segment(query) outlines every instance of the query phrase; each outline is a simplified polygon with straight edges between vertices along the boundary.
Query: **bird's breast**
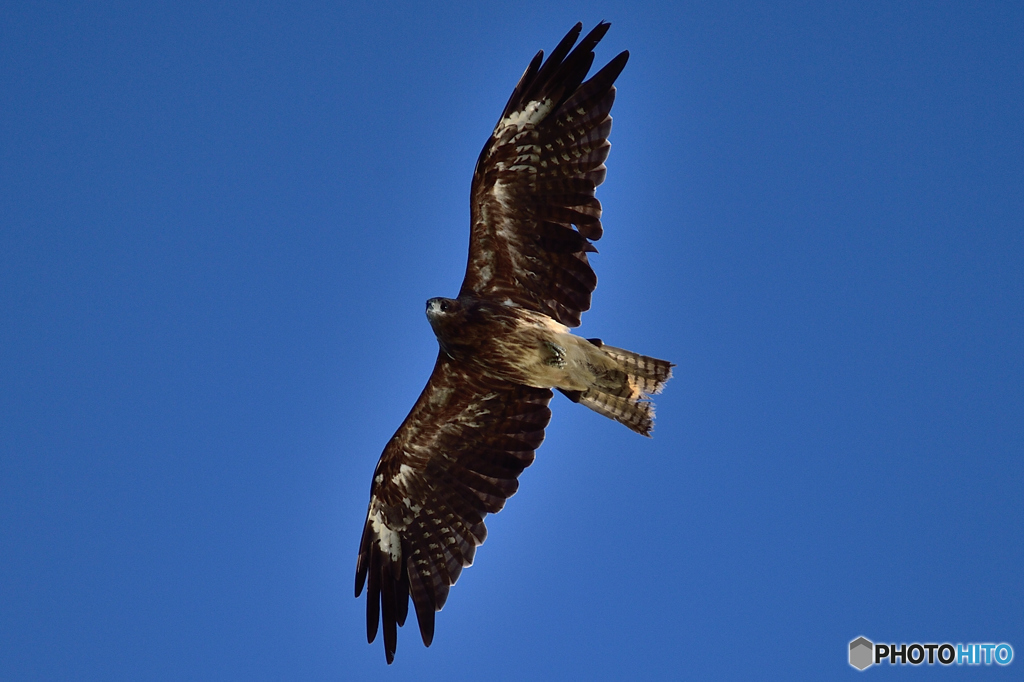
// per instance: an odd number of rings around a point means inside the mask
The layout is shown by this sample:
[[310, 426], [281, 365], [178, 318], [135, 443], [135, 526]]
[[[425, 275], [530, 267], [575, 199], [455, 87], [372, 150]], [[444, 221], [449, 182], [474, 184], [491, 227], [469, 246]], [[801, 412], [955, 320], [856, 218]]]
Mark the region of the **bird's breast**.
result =
[[567, 328], [546, 315], [516, 307], [487, 304], [480, 304], [474, 309], [469, 309], [457, 324], [446, 325], [438, 339], [442, 349], [455, 361], [465, 363], [490, 376], [517, 383], [538, 387], [552, 387], [564, 382], [559, 378], [565, 373], [567, 354], [572, 352], [574, 337], [568, 333]]

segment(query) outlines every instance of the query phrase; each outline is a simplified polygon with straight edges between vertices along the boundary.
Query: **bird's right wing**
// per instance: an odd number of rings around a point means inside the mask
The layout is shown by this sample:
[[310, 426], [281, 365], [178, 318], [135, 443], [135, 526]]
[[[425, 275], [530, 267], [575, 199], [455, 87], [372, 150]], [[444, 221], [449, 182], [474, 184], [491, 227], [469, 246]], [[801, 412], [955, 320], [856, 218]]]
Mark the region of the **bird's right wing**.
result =
[[518, 487], [518, 475], [531, 464], [550, 418], [551, 391], [509, 383], [466, 370], [441, 352], [428, 383], [405, 421], [385, 448], [374, 473], [369, 507], [357, 560], [355, 593], [357, 598], [367, 583], [367, 641], [374, 641], [381, 618], [387, 662], [393, 661], [398, 627], [404, 624], [411, 594], [424, 644], [431, 645], [435, 611], [440, 610], [463, 567], [472, 564], [476, 547], [486, 538], [485, 514], [498, 512]]

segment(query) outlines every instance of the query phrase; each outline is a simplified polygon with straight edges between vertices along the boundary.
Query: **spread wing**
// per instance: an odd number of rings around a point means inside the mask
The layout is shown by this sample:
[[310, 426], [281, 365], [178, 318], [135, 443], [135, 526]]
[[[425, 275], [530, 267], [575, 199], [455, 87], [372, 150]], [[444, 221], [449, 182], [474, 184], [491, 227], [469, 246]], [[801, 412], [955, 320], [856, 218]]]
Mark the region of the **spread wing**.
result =
[[526, 308], [542, 312], [569, 326], [579, 326], [581, 312], [588, 310], [597, 279], [586, 257], [602, 234], [600, 202], [595, 198], [595, 189], [605, 179], [615, 82], [629, 56], [623, 51], [588, 81], [583, 82], [594, 60], [593, 50], [610, 26], [601, 22], [570, 52], [583, 27], [578, 23], [543, 62], [543, 52], [538, 53], [522, 76], [478, 160], [471, 190], [471, 236], [468, 266], [460, 295], [511, 301]]
[[441, 353], [426, 387], [402, 425], [385, 448], [374, 473], [370, 503], [357, 561], [355, 593], [357, 598], [367, 583], [367, 641], [374, 641], [381, 616], [387, 662], [393, 662], [398, 630], [405, 621], [411, 595], [424, 645], [431, 645], [435, 611], [440, 610], [463, 568], [472, 564], [476, 547], [486, 538], [485, 514], [498, 512], [518, 487], [518, 475], [531, 464], [550, 418], [551, 391], [508, 383], [465, 370]]

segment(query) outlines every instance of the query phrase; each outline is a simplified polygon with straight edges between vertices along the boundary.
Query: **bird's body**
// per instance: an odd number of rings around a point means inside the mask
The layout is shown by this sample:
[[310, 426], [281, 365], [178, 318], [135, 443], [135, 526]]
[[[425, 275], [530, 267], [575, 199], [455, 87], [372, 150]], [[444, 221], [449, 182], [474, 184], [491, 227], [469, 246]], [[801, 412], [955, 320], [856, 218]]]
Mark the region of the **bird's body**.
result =
[[649, 435], [653, 422], [653, 408], [647, 397], [659, 392], [671, 374], [671, 363], [607, 346], [597, 339], [586, 339], [571, 333], [570, 328], [542, 313], [522, 308], [507, 300], [499, 303], [467, 297], [456, 299], [433, 298], [427, 302], [427, 316], [438, 340], [440, 350], [455, 362], [500, 380], [533, 387], [558, 389], [575, 402], [580, 402], [603, 414], [612, 405], [621, 405], [621, 411], [606, 415], [645, 435]]
[[561, 388], [571, 390], [586, 390], [585, 374], [589, 357], [580, 347], [589, 343], [569, 332], [569, 328], [544, 314], [510, 305], [467, 297], [460, 299], [430, 299], [427, 306], [427, 315], [438, 341], [441, 351], [454, 361], [473, 367], [490, 376], [514, 383], [540, 388]]
[[550, 418], [551, 389], [646, 436], [653, 427], [652, 395], [658, 393], [671, 376], [672, 364], [572, 334], [589, 305], [597, 281], [587, 257], [604, 231], [595, 188], [604, 180], [616, 80], [629, 55], [621, 53], [590, 79], [584, 81], [594, 59], [593, 49], [609, 28], [602, 22], [576, 45], [582, 26], [578, 23], [544, 61], [539, 52], [518, 83], [478, 160], [472, 185], [470, 254], [459, 297], [429, 299], [427, 315], [440, 349], [432, 375], [414, 407], [385, 448], [375, 470], [356, 570], [356, 596], [367, 586], [367, 636], [372, 643], [382, 622], [387, 661], [393, 661], [398, 627], [405, 623], [411, 598], [425, 645], [431, 645], [435, 614], [445, 603], [448, 592], [486, 537], [485, 515], [499, 511], [518, 488], [518, 475], [531, 464]]

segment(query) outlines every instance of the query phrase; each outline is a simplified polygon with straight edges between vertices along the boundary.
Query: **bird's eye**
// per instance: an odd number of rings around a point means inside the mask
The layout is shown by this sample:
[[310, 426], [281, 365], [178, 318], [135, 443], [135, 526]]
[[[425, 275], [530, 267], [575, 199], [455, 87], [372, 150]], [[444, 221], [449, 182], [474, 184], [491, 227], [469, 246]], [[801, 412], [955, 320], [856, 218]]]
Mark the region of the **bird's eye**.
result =
[[440, 308], [442, 312], [447, 312], [449, 309], [449, 305], [446, 301], [442, 301], [440, 304]]

